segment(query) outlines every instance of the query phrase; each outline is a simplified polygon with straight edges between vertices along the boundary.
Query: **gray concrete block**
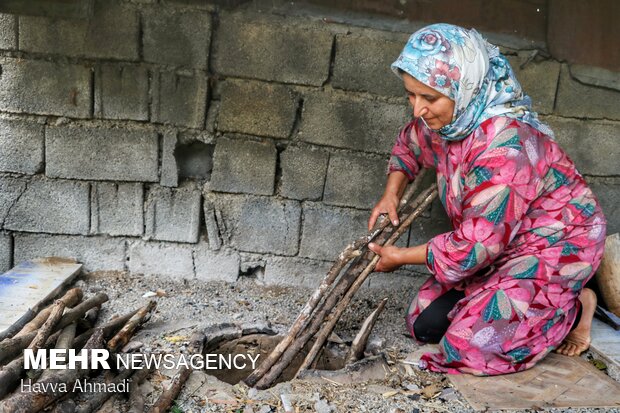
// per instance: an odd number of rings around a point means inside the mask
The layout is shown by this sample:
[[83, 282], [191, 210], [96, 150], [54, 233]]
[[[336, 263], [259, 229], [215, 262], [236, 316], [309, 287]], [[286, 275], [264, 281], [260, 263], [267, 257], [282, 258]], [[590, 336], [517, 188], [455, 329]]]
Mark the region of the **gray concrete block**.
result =
[[13, 264], [12, 260], [13, 256], [13, 237], [9, 234], [0, 234], [0, 272], [3, 273], [10, 270], [12, 268]]
[[16, 120], [0, 119], [0, 171], [7, 172], [13, 172], [27, 174], [36, 174], [42, 170], [44, 161], [44, 126], [39, 123]]
[[22, 179], [7, 177], [0, 177], [0, 222], [4, 225], [9, 212], [19, 198], [23, 193], [26, 187], [27, 181]]
[[145, 236], [159, 240], [194, 243], [198, 242], [200, 226], [201, 204], [201, 193], [193, 182], [188, 182], [176, 189], [154, 186], [149, 189], [146, 201]]
[[220, 227], [220, 231], [224, 230], [226, 239], [230, 241], [230, 245], [240, 251], [262, 253], [270, 253], [282, 255], [293, 255], [297, 254], [300, 225], [300, 219], [301, 209], [299, 203], [295, 201], [282, 201], [267, 197], [211, 194], [206, 198], [215, 206], [216, 212], [222, 217], [223, 223]]
[[14, 234], [14, 262], [18, 263], [35, 258], [50, 256], [55, 256], [73, 258], [84, 265], [83, 269], [87, 271], [123, 271], [125, 267], [125, 240], [118, 238], [37, 234]]
[[617, 72], [593, 66], [583, 65], [570, 65], [570, 74], [580, 82], [584, 84], [602, 87], [617, 90], [615, 91], [620, 91], [620, 74]]
[[326, 204], [355, 207], [365, 209], [371, 209], [381, 197], [384, 191], [387, 179], [386, 170], [387, 160], [369, 157], [359, 154], [350, 154], [338, 153], [331, 155], [325, 185], [323, 199]]
[[554, 61], [530, 62], [522, 69], [519, 67], [526, 57], [508, 56], [507, 58], [511, 65], [519, 82], [524, 90], [532, 99], [532, 106], [535, 111], [541, 114], [551, 114], [553, 111], [560, 68], [560, 64]]
[[373, 152], [384, 153], [390, 152], [400, 130], [410, 118], [410, 109], [404, 104], [395, 104], [333, 96], [325, 93], [313, 93], [306, 98], [302, 115], [301, 129], [299, 136], [301, 140], [315, 144]]
[[139, 48], [139, 18], [136, 9], [117, 1], [103, 0], [96, 0], [94, 14], [90, 19], [57, 19], [44, 17], [20, 16], [19, 21], [19, 45], [21, 50], [38, 53], [62, 55], [77, 57], [82, 56], [92, 58], [127, 60], [137, 60]]
[[190, 279], [194, 278], [193, 252], [191, 246], [182, 244], [159, 242], [152, 242], [136, 241], [129, 243], [128, 255], [129, 253], [128, 268], [131, 273], [149, 275], [156, 275], [175, 278], [186, 279]]
[[219, 251], [210, 250], [208, 245], [202, 244], [198, 244], [194, 250], [195, 270], [197, 279], [203, 281], [223, 281], [231, 283], [237, 281], [239, 275], [240, 261], [239, 253], [231, 249], [223, 249]]
[[178, 67], [189, 67], [201, 69], [207, 69], [208, 56], [211, 34], [211, 19], [209, 13], [194, 10], [183, 12], [167, 8], [160, 7], [153, 9], [148, 9], [143, 12], [143, 50], [144, 60], [148, 62], [171, 65]]
[[163, 133], [162, 155], [160, 185], [168, 187], [174, 187], [178, 186], [179, 170], [175, 155], [178, 139], [176, 130], [168, 130]]
[[[417, 273], [401, 270], [397, 272], [387, 273], [372, 273], [361, 287], [360, 290], [362, 291], [367, 289], [372, 290], [401, 291], [411, 291], [412, 300], [415, 294], [426, 280], [427, 276]], [[402, 305], [409, 305], [409, 303], [402, 303]]]
[[129, 129], [94, 127], [51, 126], [46, 128], [46, 174], [51, 177], [100, 180], [135, 181], [155, 182], [159, 180], [158, 161], [158, 138], [156, 133], [149, 129]]
[[82, 65], [62, 64], [44, 61], [21, 60], [8, 58], [1, 58], [0, 62], [2, 73], [0, 77], [0, 110], [12, 112], [85, 118], [90, 117], [91, 111], [91, 69]]
[[327, 152], [315, 148], [290, 146], [280, 154], [280, 166], [282, 170], [282, 178], [280, 191], [281, 195], [290, 198], [303, 200], [304, 199], [317, 200], [321, 198], [323, 191], [327, 169], [329, 156]]
[[248, 193], [262, 195], [272, 195], [274, 190], [274, 184], [276, 169], [277, 151], [273, 142], [260, 142], [245, 140], [235, 140], [224, 138], [217, 140], [214, 153], [214, 165], [211, 177], [210, 189], [216, 191], [239, 193]]
[[270, 256], [265, 258], [265, 269], [263, 274], [258, 277], [257, 281], [264, 285], [272, 285], [289, 286], [309, 288], [317, 288], [333, 264], [325, 261], [307, 259], [295, 257], [284, 257]]
[[295, 120], [298, 103], [296, 98], [287, 87], [281, 85], [247, 81], [226, 81], [221, 86], [221, 105], [219, 110], [217, 126], [218, 130], [228, 132], [235, 132], [279, 138], [287, 138], [292, 130]]
[[25, 190], [10, 210], [4, 225], [6, 229], [29, 232], [43, 232], [47, 233], [88, 235], [89, 231], [90, 208], [88, 183], [34, 178], [28, 183]]
[[549, 117], [544, 120], [550, 125], [555, 134], [556, 139], [574, 162], [581, 173], [585, 174], [605, 176], [620, 174], [620, 164], [617, 158], [618, 148], [620, 132], [620, 122], [604, 121], [584, 121], [573, 119], [567, 119], [555, 117]]
[[391, 40], [383, 38], [369, 38], [368, 36], [338, 35], [336, 39], [336, 51], [334, 61], [332, 84], [336, 88], [359, 91], [365, 91], [381, 95], [406, 96], [402, 81], [391, 71], [390, 66], [399, 55], [407, 39], [399, 40]]
[[223, 14], [215, 37], [213, 65], [215, 72], [231, 76], [261, 79], [289, 83], [320, 86], [327, 80], [329, 69], [333, 36], [329, 33], [313, 27], [306, 27], [291, 21], [277, 18], [261, 19], [230, 14]]
[[555, 111], [554, 113], [561, 116], [585, 118], [602, 118], [620, 120], [620, 91], [586, 85], [580, 83], [572, 78], [566, 65], [563, 65], [561, 70], [559, 87]]
[[620, 232], [620, 179], [616, 178], [604, 178], [588, 177], [587, 180], [592, 191], [596, 195], [607, 221], [607, 234], [612, 234]]
[[94, 116], [107, 119], [125, 119], [141, 121], [146, 121], [149, 117], [149, 74], [146, 68], [136, 65], [124, 65], [102, 64], [95, 70]]
[[124, 183], [98, 182], [92, 184], [91, 197], [91, 232], [101, 234], [133, 236], [139, 236], [143, 235], [144, 226], [143, 221], [143, 189], [141, 183]]
[[200, 129], [204, 128], [207, 101], [208, 97], [207, 78], [204, 72], [189, 73], [183, 72], [158, 72], [154, 76], [152, 111], [152, 121], [160, 123], [166, 123]]
[[0, 49], [5, 50], [13, 50], [17, 48], [17, 16], [10, 14], [0, 14]]

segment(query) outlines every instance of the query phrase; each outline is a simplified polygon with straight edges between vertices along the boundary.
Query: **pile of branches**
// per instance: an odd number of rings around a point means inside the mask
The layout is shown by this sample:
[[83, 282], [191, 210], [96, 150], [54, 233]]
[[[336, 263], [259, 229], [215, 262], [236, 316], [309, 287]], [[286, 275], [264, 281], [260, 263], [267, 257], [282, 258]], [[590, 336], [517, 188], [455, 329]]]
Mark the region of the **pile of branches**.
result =
[[[387, 216], [382, 215], [370, 232], [346, 247], [330, 269], [318, 288], [309, 299], [285, 336], [268, 356], [244, 381], [248, 386], [263, 389], [271, 387], [285, 369], [310, 341], [314, 339], [314, 343], [295, 375], [296, 378], [301, 372], [314, 367], [318, 356], [328, 338], [354, 295], [372, 272], [380, 258], [367, 248], [370, 241], [382, 246], [393, 245], [417, 217], [423, 213], [437, 195], [436, 183], [413, 198], [419, 188], [426, 170], [422, 170], [405, 191], [398, 206], [399, 224], [394, 227]], [[379, 314], [385, 305], [385, 298], [376, 310], [367, 318], [353, 342], [346, 361], [353, 362], [362, 356], [370, 332]]]

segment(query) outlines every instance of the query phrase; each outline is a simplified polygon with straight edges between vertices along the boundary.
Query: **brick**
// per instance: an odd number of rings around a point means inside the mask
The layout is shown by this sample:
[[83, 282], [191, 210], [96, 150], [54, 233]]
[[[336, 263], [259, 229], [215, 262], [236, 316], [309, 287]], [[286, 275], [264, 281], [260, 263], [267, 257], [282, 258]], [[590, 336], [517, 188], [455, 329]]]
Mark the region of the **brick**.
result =
[[588, 182], [592, 192], [596, 195], [607, 221], [607, 234], [612, 234], [620, 232], [620, 179], [616, 178], [606, 178], [588, 177]]
[[274, 190], [274, 184], [276, 169], [277, 152], [275, 146], [272, 142], [259, 142], [222, 138], [217, 141], [214, 153], [214, 163], [210, 185], [210, 189], [216, 191], [239, 193], [248, 193], [260, 195], [272, 195]]
[[364, 91], [381, 95], [404, 96], [405, 94], [402, 81], [392, 72], [390, 66], [398, 57], [406, 41], [406, 37], [398, 41], [380, 38], [370, 38], [366, 36], [338, 35], [336, 39], [336, 49], [332, 81], [333, 87], [347, 90]]
[[178, 186], [179, 170], [175, 156], [178, 140], [177, 132], [173, 130], [168, 130], [163, 133], [162, 164], [161, 170], [160, 185], [168, 187], [174, 187]]
[[188, 182], [178, 188], [174, 189], [155, 186], [150, 189], [147, 196], [146, 206], [145, 227], [146, 236], [158, 240], [197, 243], [199, 234], [201, 209], [201, 192], [193, 182]]
[[0, 14], [0, 49], [5, 50], [13, 50], [17, 48], [17, 16], [10, 14]]
[[44, 17], [20, 16], [19, 21], [19, 49], [30, 52], [63, 55], [67, 56], [125, 60], [138, 60], [139, 34], [139, 18], [134, 8], [129, 7], [116, 1], [98, 0], [95, 4], [94, 15], [88, 19], [57, 19]]
[[250, 81], [226, 81], [221, 87], [221, 105], [219, 110], [217, 127], [219, 131], [245, 133], [253, 135], [281, 138], [287, 138], [292, 130], [295, 120], [298, 103], [296, 99], [288, 88], [282, 85], [262, 83]]
[[620, 175], [620, 164], [613, 154], [617, 153], [620, 133], [620, 122], [600, 121], [584, 121], [573, 119], [566, 119], [554, 117], [544, 119], [551, 127], [555, 134], [557, 140], [575, 163], [579, 171], [584, 174], [597, 175]]
[[135, 181], [144, 181], [151, 182], [159, 180], [158, 163], [158, 136], [153, 130], [144, 130], [96, 127], [51, 126], [46, 128], [46, 174], [51, 177], [100, 180]]
[[125, 267], [125, 240], [118, 238], [56, 235], [38, 234], [15, 234], [14, 245], [15, 263], [35, 258], [49, 256], [56, 256], [73, 258], [84, 265], [83, 269], [87, 271], [123, 271]]
[[532, 106], [535, 111], [541, 114], [551, 114], [553, 111], [560, 68], [560, 64], [554, 61], [532, 62], [528, 63], [522, 70], [520, 66], [524, 58], [520, 58], [515, 56], [508, 56], [507, 58], [511, 65], [519, 82], [524, 90], [532, 99]]
[[272, 285], [289, 286], [309, 288], [316, 288], [321, 282], [329, 270], [332, 264], [330, 262], [293, 257], [282, 257], [270, 256], [265, 258], [266, 261], [264, 273], [258, 277], [258, 281], [264, 285]]
[[146, 68], [136, 65], [122, 65], [102, 64], [96, 68], [95, 77], [94, 110], [94, 116], [99, 118], [114, 119], [125, 119], [141, 121], [146, 121], [149, 117], [149, 75]]
[[347, 97], [337, 97], [322, 93], [313, 93], [306, 98], [302, 115], [300, 137], [302, 141], [329, 146], [389, 154], [400, 130], [410, 117], [410, 111], [405, 104], [400, 105], [376, 101], [358, 100]]
[[43, 232], [48, 233], [85, 235], [89, 233], [90, 204], [89, 199], [89, 183], [77, 182], [35, 178], [28, 183], [25, 190], [11, 209], [4, 224], [6, 229], [29, 232]]
[[291, 24], [289, 19], [285, 21], [277, 18], [261, 21], [257, 18], [243, 18], [230, 14], [222, 15], [215, 39], [215, 50], [213, 65], [215, 72], [226, 75], [289, 83], [320, 86], [327, 80], [329, 69], [333, 36], [327, 32], [297, 24]]
[[91, 232], [99, 234], [107, 234], [115, 236], [123, 235], [128, 236], [142, 236], [144, 227], [143, 220], [143, 191], [142, 184], [138, 183], [124, 183], [98, 182], [92, 184], [91, 197]]
[[184, 279], [190, 279], [194, 278], [193, 252], [191, 247], [187, 245], [171, 243], [136, 241], [129, 243], [129, 253], [128, 268], [130, 272], [135, 274], [154, 275]]
[[144, 61], [149, 62], [184, 67], [189, 67], [207, 70], [208, 55], [211, 33], [211, 19], [209, 13], [194, 10], [184, 12], [158, 7], [159, 8], [143, 11], [143, 49]]
[[290, 198], [303, 200], [304, 199], [317, 200], [321, 198], [325, 181], [328, 163], [329, 155], [324, 151], [313, 148], [295, 147], [289, 146], [286, 150], [281, 153], [280, 164], [282, 171], [282, 183], [280, 191], [281, 195]]
[[231, 283], [237, 281], [239, 275], [240, 261], [239, 253], [231, 249], [223, 249], [219, 251], [213, 251], [209, 249], [207, 245], [202, 244], [198, 244], [194, 251], [196, 278], [202, 281], [223, 281]]
[[90, 69], [82, 65], [62, 64], [44, 61], [21, 60], [5, 58], [0, 60], [2, 75], [0, 79], [0, 110], [12, 112], [85, 118], [90, 117], [91, 87]]
[[295, 201], [281, 201], [276, 199], [265, 197], [231, 195], [209, 194], [208, 201], [213, 203], [217, 212], [221, 215], [225, 229], [225, 237], [230, 241], [230, 245], [240, 251], [262, 253], [270, 253], [282, 255], [296, 255], [298, 248], [301, 209], [299, 203]]
[[0, 119], [0, 171], [28, 174], [35, 174], [41, 171], [43, 167], [44, 157], [44, 126], [37, 123], [17, 120]]
[[208, 96], [206, 75], [202, 72], [191, 73], [181, 72], [160, 72], [154, 76], [155, 84], [153, 88], [154, 92], [152, 107], [152, 121], [160, 123], [166, 123], [200, 129], [204, 128], [206, 108]]
[[27, 181], [22, 179], [6, 177], [0, 177], [0, 221], [4, 225], [9, 212], [15, 203], [25, 190]]
[[561, 70], [559, 87], [556, 105], [555, 114], [568, 117], [593, 118], [602, 118], [620, 120], [620, 105], [617, 104], [620, 100], [620, 93], [619, 91], [585, 85], [580, 83], [572, 78], [566, 65], [563, 65]]

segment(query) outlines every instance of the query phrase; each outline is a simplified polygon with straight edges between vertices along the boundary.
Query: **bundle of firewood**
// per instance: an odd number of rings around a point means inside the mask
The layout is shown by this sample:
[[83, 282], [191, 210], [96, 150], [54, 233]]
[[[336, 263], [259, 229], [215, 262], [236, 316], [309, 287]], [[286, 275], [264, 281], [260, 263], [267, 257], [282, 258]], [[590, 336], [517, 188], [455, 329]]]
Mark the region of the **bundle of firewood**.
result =
[[[373, 242], [382, 246], [393, 245], [417, 217], [423, 213], [437, 195], [437, 186], [433, 184], [414, 198], [426, 171], [424, 169], [404, 192], [398, 209], [399, 225], [394, 227], [387, 216], [381, 216], [371, 231], [345, 248], [303, 308], [286, 335], [269, 355], [244, 381], [248, 386], [263, 389], [270, 387], [290, 364], [297, 354], [301, 352], [308, 342], [314, 340], [313, 345], [296, 373], [296, 377], [303, 371], [313, 366], [326, 341], [354, 295], [372, 272], [380, 257], [368, 249], [368, 243]], [[376, 310], [364, 322], [349, 351], [347, 362], [353, 362], [362, 356], [370, 332], [379, 314], [385, 305], [385, 298]]]

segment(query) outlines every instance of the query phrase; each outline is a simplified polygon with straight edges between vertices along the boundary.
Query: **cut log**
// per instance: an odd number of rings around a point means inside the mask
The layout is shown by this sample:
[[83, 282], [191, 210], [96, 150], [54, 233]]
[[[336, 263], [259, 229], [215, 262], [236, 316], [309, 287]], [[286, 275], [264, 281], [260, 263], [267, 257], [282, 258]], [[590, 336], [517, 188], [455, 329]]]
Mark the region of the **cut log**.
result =
[[[13, 337], [18, 337], [39, 329], [48, 318], [52, 309], [53, 303], [42, 310], [27, 324]], [[64, 296], [59, 299], [64, 304], [66, 308], [73, 308], [83, 299], [83, 291], [79, 288], [72, 288], [66, 292]]]
[[49, 317], [42, 326], [36, 334], [36, 335], [28, 347], [28, 349], [32, 350], [36, 353], [44, 344], [50, 335], [52, 331], [56, 326], [62, 316], [63, 312], [65, 308], [65, 304], [59, 300], [53, 304]]
[[140, 309], [113, 338], [108, 341], [107, 346], [109, 350], [113, 352], [117, 351], [127, 344], [135, 331], [146, 319], [156, 307], [156, 301], [151, 300], [148, 304]]
[[600, 266], [596, 275], [597, 284], [604, 301], [610, 311], [620, 318], [620, 233], [616, 233], [611, 235], [607, 236], [605, 243], [605, 251]]
[[359, 331], [352, 343], [346, 359], [346, 364], [352, 363], [362, 358], [365, 350], [368, 339], [377, 320], [384, 308], [389, 298], [384, 298], [376, 309], [366, 318]]
[[[87, 401], [77, 409], [77, 413], [91, 413], [96, 411], [111, 397], [118, 393], [110, 392], [96, 392], [98, 393], [93, 393], [87, 396]], [[112, 379], [112, 380], [109, 382], [115, 386], [123, 382], [131, 376], [135, 372], [131, 369], [125, 369]]]

